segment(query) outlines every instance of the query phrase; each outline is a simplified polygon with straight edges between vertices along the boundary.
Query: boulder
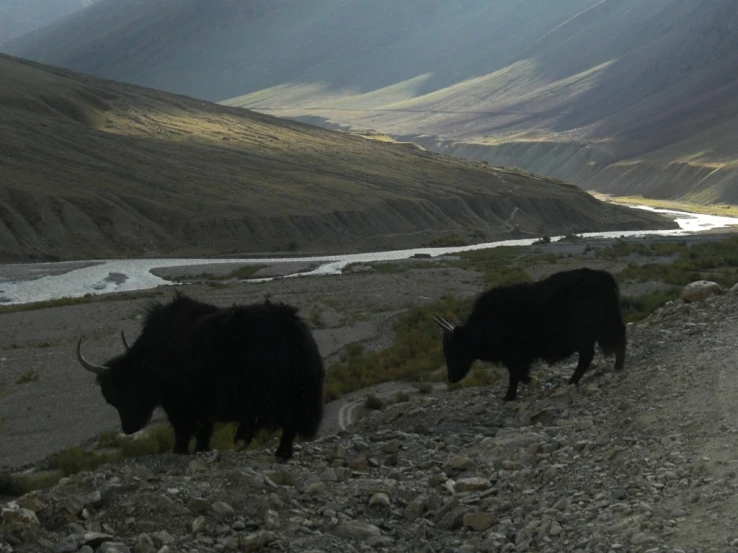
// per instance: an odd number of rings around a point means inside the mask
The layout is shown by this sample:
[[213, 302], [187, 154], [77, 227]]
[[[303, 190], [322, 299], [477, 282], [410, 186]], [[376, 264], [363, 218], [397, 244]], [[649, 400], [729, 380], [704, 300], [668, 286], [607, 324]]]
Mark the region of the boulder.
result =
[[704, 280], [689, 283], [682, 291], [680, 297], [684, 302], [694, 302], [701, 301], [719, 294], [722, 293], [722, 288], [718, 283]]

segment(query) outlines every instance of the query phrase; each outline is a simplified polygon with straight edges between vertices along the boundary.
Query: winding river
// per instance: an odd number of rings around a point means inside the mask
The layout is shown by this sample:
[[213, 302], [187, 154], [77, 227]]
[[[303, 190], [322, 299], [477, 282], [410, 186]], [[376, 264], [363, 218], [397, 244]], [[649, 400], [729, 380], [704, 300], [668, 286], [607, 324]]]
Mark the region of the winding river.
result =
[[[220, 264], [271, 264], [300, 262], [318, 264], [317, 268], [310, 271], [293, 273], [282, 276], [249, 280], [255, 283], [281, 278], [315, 275], [340, 275], [343, 267], [351, 263], [399, 260], [410, 258], [417, 254], [433, 256], [505, 246], [529, 246], [538, 238], [508, 240], [456, 247], [419, 248], [401, 250], [325, 256], [268, 258], [180, 259], [125, 259], [0, 265], [0, 304], [19, 304], [70, 297], [147, 289], [174, 284], [151, 273], [152, 269], [175, 267]], [[628, 206], [638, 209], [644, 209], [673, 216], [679, 225], [680, 229], [666, 230], [594, 232], [579, 234], [584, 238], [638, 237], [651, 235], [670, 236], [688, 235], [710, 230], [738, 225], [738, 218], [693, 213], [641, 206]], [[551, 241], [559, 241], [564, 236], [556, 236]]]

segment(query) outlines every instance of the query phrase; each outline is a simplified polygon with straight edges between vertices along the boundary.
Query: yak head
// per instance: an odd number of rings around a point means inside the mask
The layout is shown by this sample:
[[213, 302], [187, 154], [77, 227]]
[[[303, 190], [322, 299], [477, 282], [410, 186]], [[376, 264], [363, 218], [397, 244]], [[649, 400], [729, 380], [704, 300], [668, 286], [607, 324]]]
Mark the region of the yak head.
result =
[[434, 319], [443, 332], [443, 351], [447, 366], [447, 378], [450, 383], [456, 383], [463, 379], [469, 372], [473, 363], [478, 357], [473, 346], [467, 338], [464, 327], [460, 326], [454, 326], [436, 313]]
[[140, 348], [129, 347], [122, 331], [121, 335], [126, 352], [117, 356], [102, 365], [95, 365], [87, 361], [81, 354], [81, 337], [77, 346], [77, 359], [84, 368], [96, 375], [96, 380], [107, 403], [116, 408], [120, 418], [122, 430], [126, 434], [131, 434], [140, 430], [147, 425], [159, 400], [156, 389], [150, 379], [150, 372], [146, 370], [147, 359], [145, 355], [141, 353]]

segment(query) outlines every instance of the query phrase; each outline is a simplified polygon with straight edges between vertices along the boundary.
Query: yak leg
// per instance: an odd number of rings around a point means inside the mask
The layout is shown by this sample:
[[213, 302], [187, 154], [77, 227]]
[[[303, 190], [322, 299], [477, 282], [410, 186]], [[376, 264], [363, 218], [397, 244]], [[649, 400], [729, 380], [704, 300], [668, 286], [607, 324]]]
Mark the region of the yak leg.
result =
[[518, 384], [521, 379], [525, 384], [531, 380], [528, 371], [530, 369], [526, 366], [521, 367], [517, 366], [512, 368], [508, 368], [509, 376], [509, 383], [507, 392], [502, 401], [512, 401], [516, 399]]
[[175, 454], [189, 454], [189, 445], [190, 439], [195, 429], [195, 422], [187, 420], [185, 421], [178, 421], [176, 424], [172, 423], [175, 437], [175, 442], [173, 450]]
[[292, 444], [296, 436], [296, 431], [293, 427], [287, 426], [283, 428], [283, 430], [279, 446], [276, 452], [277, 457], [283, 460], [289, 460], [292, 456]]
[[614, 365], [615, 370], [622, 370], [624, 367], [624, 362], [626, 346], [623, 340], [623, 344], [617, 348], [615, 353], [616, 357], [615, 362], [615, 367]]
[[574, 373], [570, 379], [568, 384], [577, 384], [589, 367], [594, 357], [594, 347], [592, 345], [579, 349], [578, 353], [579, 357], [578, 364]]
[[202, 421], [196, 430], [196, 445], [195, 450], [196, 452], [209, 451], [210, 447], [210, 440], [214, 426], [211, 421]]
[[240, 422], [236, 433], [234, 437], [234, 443], [237, 443], [240, 439], [244, 442], [240, 449], [246, 448], [251, 442], [255, 434], [254, 429], [254, 425], [249, 422]]

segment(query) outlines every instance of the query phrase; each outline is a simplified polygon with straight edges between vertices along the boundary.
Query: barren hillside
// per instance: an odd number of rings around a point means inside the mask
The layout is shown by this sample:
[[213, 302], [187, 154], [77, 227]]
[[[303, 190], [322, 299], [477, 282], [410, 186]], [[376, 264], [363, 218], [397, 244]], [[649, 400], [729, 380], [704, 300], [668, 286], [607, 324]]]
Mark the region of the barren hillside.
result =
[[0, 259], [65, 259], [82, 257], [277, 251], [329, 251], [421, 245], [450, 234], [463, 241], [507, 237], [614, 229], [667, 228], [674, 225], [660, 216], [604, 204], [571, 184], [486, 168], [479, 164], [426, 152], [418, 147], [378, 141], [148, 89], [98, 79], [0, 55], [0, 157]]
[[320, 1], [307, 4], [294, 0], [229, 2], [224, 0], [203, 4], [200, 0], [148, 2], [109, 0], [69, 19], [3, 45], [9, 53], [90, 73], [285, 116], [322, 118], [329, 125], [342, 124], [358, 129], [373, 128], [426, 143], [439, 143], [439, 151], [487, 160], [494, 165], [512, 165], [607, 192], [706, 202], [738, 202], [738, 153], [735, 148], [736, 48], [738, 44], [738, 16], [732, 0], [697, 2], [690, 0], [561, 0], [430, 2], [424, 0]]

